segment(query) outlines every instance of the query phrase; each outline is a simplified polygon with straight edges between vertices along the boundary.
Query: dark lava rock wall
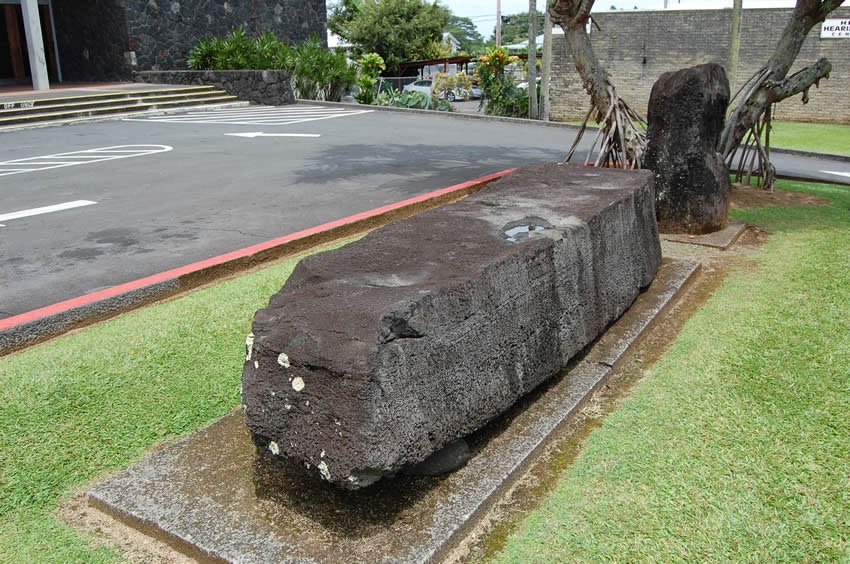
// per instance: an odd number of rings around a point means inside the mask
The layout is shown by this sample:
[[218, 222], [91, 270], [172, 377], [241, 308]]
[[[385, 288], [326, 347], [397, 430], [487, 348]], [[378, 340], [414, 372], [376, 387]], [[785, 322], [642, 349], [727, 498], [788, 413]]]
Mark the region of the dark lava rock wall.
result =
[[129, 49], [134, 55], [138, 70], [186, 70], [189, 52], [198, 40], [204, 37], [223, 36], [242, 25], [250, 36], [255, 37], [265, 31], [273, 31], [280, 39], [290, 42], [301, 42], [315, 32], [326, 42], [326, 2], [322, 0], [122, 0], [126, 8], [127, 28], [129, 32]]
[[656, 203], [659, 228], [666, 233], [685, 233], [700, 234], [716, 231], [727, 226], [731, 184], [728, 167], [716, 149], [723, 129], [730, 96], [729, 84], [723, 66], [712, 63], [663, 74], [653, 86], [649, 104], [646, 159], [645, 167], [656, 173]]
[[[129, 78], [131, 71], [126, 57], [128, 41], [128, 32], [125, 11], [119, 0], [63, 0], [59, 2], [53, 2], [53, 13], [57, 47], [64, 82], [116, 80], [125, 80]], [[42, 29], [43, 34], [51, 33], [49, 29]]]
[[187, 85], [212, 85], [224, 90], [242, 100], [268, 105], [283, 105], [296, 103], [289, 75], [286, 71], [256, 71], [248, 70], [246, 71], [145, 71], [136, 73], [135, 77], [137, 81], [156, 84]]
[[475, 431], [560, 370], [622, 314], [653, 279], [661, 258], [654, 206], [653, 175], [647, 171], [628, 172], [546, 163], [525, 167], [464, 200], [383, 226], [354, 244], [303, 259], [283, 287], [255, 317], [243, 375], [243, 401], [246, 421], [258, 447], [299, 461], [326, 480], [353, 490], [422, 460], [451, 441]]

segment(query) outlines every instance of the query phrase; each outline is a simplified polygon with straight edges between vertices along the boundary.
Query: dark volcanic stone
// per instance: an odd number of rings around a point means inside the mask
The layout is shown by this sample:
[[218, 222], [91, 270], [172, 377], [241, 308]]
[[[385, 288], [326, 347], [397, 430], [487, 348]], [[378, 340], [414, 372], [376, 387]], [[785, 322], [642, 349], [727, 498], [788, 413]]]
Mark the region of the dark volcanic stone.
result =
[[447, 444], [474, 431], [510, 407], [517, 399], [554, 375], [628, 308], [640, 291], [652, 281], [660, 261], [660, 247], [654, 212], [652, 174], [647, 171], [628, 172], [546, 163], [523, 168], [462, 201], [392, 223], [347, 246], [302, 260], [280, 292], [255, 317], [242, 381], [246, 422], [258, 447], [295, 459], [340, 487], [359, 488], [424, 459]]
[[659, 228], [663, 233], [684, 233], [701, 234], [723, 229], [727, 223], [731, 184], [728, 169], [717, 149], [730, 97], [729, 85], [724, 69], [719, 65], [711, 63], [663, 74], [653, 87], [649, 103], [648, 124], [648, 145], [645, 166], [656, 174], [656, 204]]

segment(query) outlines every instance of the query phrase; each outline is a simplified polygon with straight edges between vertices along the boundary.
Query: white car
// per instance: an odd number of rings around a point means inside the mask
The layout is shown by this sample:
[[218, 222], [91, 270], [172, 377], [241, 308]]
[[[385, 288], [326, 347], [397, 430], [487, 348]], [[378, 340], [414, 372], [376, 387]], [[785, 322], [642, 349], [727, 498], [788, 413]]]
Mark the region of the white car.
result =
[[412, 83], [408, 84], [404, 86], [403, 91], [410, 92], [419, 92], [431, 96], [433, 81], [429, 79], [427, 80], [418, 80]]
[[[429, 79], [422, 80], [418, 80], [403, 87], [403, 91], [412, 92], [420, 92], [429, 96], [432, 96], [433, 80]], [[458, 100], [462, 100], [471, 97], [470, 94], [459, 88], [455, 88], [446, 95], [442, 93], [440, 94], [439, 98], [446, 99], [451, 102]]]

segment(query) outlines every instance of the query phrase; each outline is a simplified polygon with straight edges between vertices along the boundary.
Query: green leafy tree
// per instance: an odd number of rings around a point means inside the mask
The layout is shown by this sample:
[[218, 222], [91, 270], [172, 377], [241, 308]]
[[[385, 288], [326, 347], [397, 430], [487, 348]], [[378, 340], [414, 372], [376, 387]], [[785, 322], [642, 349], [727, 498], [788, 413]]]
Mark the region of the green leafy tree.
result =
[[[529, 20], [528, 19], [528, 12], [524, 12], [507, 16], [503, 16], [502, 32], [502, 45], [508, 45], [518, 43], [528, 39]], [[542, 30], [545, 22], [545, 17], [543, 12], [537, 10], [537, 15], [538, 19], [536, 29]], [[492, 38], [495, 42], [495, 27]]]
[[472, 54], [477, 54], [483, 51], [485, 44], [484, 37], [478, 32], [474, 23], [470, 18], [451, 15], [444, 31], [450, 32], [459, 42], [462, 51]]
[[328, 22], [329, 29], [353, 45], [352, 51], [355, 58], [370, 52], [378, 53], [385, 61], [388, 75], [398, 75], [400, 64], [417, 59], [419, 54], [428, 51], [433, 43], [441, 41], [443, 31], [449, 20], [450, 11], [436, 2], [428, 2], [424, 0], [340, 0], [331, 7]]

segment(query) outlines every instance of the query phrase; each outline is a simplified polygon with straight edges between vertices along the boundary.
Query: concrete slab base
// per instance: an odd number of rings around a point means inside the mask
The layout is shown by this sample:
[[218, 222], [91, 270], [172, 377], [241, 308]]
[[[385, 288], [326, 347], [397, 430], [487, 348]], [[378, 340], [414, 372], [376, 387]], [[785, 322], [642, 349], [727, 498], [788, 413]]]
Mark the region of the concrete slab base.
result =
[[465, 467], [442, 477], [398, 476], [357, 492], [344, 492], [309, 476], [302, 469], [256, 451], [238, 411], [180, 441], [151, 453], [142, 461], [89, 490], [90, 505], [200, 560], [244, 562], [344, 562], [369, 561], [422, 562], [443, 555], [460, 537], [465, 529], [511, 482], [553, 431], [566, 422], [607, 378], [612, 369], [698, 270], [697, 263], [665, 259], [653, 284], [617, 322], [579, 360], [552, 381], [521, 400], [513, 409], [467, 439], [474, 455]]
[[682, 243], [705, 246], [726, 250], [742, 235], [747, 226], [746, 223], [739, 221], [730, 221], [728, 226], [721, 230], [712, 233], [701, 235], [675, 234], [670, 234], [660, 233], [661, 240]]

